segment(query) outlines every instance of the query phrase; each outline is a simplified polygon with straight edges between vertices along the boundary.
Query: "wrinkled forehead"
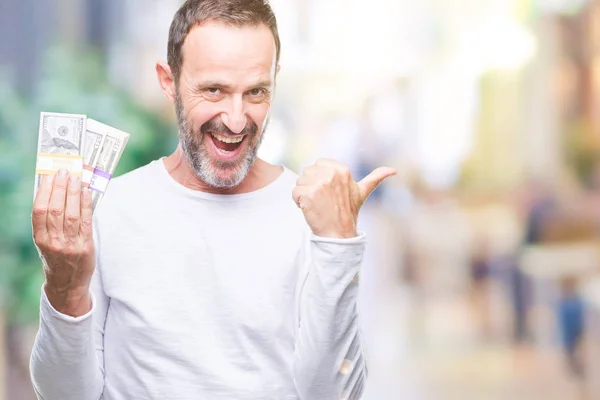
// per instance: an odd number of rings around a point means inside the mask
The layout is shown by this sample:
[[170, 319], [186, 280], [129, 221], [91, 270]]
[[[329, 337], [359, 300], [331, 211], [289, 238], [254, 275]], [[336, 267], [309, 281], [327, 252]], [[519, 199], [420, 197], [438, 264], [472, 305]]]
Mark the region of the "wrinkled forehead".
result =
[[199, 79], [203, 80], [228, 81], [223, 83], [244, 85], [248, 81], [274, 79], [276, 67], [276, 50], [274, 37], [268, 27], [264, 25], [237, 27], [214, 21], [209, 21], [195, 27], [190, 31], [183, 45], [183, 55], [182, 76], [195, 80]]

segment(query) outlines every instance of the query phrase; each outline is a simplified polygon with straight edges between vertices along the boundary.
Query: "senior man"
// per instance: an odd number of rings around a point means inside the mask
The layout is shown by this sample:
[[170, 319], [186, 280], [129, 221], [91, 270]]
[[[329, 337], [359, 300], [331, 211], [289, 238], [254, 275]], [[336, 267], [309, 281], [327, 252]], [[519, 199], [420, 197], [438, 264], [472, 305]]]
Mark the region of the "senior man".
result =
[[365, 234], [357, 230], [358, 211], [380, 181], [396, 172], [389, 168], [379, 168], [357, 183], [344, 166], [332, 160], [320, 160], [297, 176], [285, 166], [272, 165], [256, 157], [266, 127], [279, 66], [280, 42], [273, 10], [265, 0], [187, 0], [175, 14], [169, 33], [167, 61], [156, 64], [157, 79], [167, 99], [174, 103], [179, 125], [179, 145], [174, 153], [113, 180], [101, 206], [93, 216], [89, 189], [82, 190], [79, 178], [64, 171], [45, 178], [36, 196], [32, 217], [34, 240], [39, 250], [46, 278], [42, 290], [40, 326], [31, 357], [32, 381], [39, 400], [124, 400], [139, 399], [316, 400], [359, 399], [364, 389], [367, 371], [357, 312], [357, 278], [365, 248]]

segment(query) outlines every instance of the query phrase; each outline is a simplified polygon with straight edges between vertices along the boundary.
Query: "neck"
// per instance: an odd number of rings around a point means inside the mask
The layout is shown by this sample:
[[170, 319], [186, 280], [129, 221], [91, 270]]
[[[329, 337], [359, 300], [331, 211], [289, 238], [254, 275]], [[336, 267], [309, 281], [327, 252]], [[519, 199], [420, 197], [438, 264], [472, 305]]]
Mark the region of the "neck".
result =
[[239, 185], [231, 188], [222, 188], [211, 186], [200, 179], [191, 169], [180, 145], [175, 152], [163, 160], [164, 164], [168, 172], [173, 179], [180, 184], [190, 189], [213, 194], [224, 194], [229, 195], [246, 193], [254, 191], [266, 186], [274, 181], [282, 172], [281, 168], [270, 164], [258, 158], [254, 162], [249, 172]]

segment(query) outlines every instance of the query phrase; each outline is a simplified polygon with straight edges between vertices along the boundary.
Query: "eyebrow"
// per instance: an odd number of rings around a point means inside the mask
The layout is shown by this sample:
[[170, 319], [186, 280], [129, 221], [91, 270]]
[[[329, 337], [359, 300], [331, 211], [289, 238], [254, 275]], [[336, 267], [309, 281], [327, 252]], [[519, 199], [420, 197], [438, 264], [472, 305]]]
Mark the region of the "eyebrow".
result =
[[272, 82], [269, 78], [269, 80], [265, 80], [257, 82], [258, 83], [249, 86], [252, 88], [267, 88], [272, 86]]
[[[196, 91], [200, 91], [207, 88], [215, 88], [227, 90], [232, 90], [233, 86], [220, 82], [216, 80], [204, 80], [206, 81], [201, 81], [197, 83], [193, 86]], [[254, 88], [268, 88], [272, 86], [272, 82], [269, 78], [268, 80], [262, 80], [255, 83], [256, 84], [249, 85], [247, 90]]]

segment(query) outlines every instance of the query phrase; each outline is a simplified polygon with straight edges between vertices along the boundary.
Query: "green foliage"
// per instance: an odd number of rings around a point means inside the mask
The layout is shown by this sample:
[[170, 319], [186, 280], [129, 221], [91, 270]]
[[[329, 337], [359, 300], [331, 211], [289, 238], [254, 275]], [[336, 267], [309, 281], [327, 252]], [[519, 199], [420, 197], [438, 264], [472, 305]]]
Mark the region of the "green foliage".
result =
[[119, 175], [143, 165], [163, 155], [173, 148], [176, 138], [174, 127], [137, 103], [128, 93], [111, 85], [107, 80], [104, 65], [100, 56], [92, 51], [83, 52], [61, 47], [50, 50], [43, 64], [45, 68], [35, 94], [30, 98], [23, 98], [10, 87], [8, 78], [0, 76], [0, 302], [6, 309], [9, 323], [25, 323], [34, 322], [38, 315], [40, 290], [43, 279], [42, 267], [32, 239], [30, 217], [33, 199], [33, 184], [39, 120], [39, 115], [41, 111], [80, 113], [130, 133], [131, 137], [115, 175]]

